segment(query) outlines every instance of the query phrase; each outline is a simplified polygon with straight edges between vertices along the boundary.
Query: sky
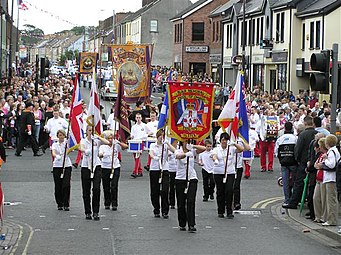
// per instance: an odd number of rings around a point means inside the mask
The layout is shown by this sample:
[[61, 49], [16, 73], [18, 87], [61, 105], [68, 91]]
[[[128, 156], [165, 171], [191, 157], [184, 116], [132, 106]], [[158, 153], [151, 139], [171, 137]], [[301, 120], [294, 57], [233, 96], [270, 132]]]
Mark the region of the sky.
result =
[[[64, 30], [68, 30], [75, 26], [94, 26], [98, 25], [98, 20], [103, 20], [111, 16], [112, 16], [114, 9], [115, 12], [130, 11], [134, 12], [142, 7], [142, 0], [24, 0], [25, 5], [28, 7], [28, 10], [19, 10], [19, 28], [23, 30], [23, 25], [28, 24], [32, 25], [43, 30], [45, 34], [52, 34]], [[14, 14], [15, 23], [17, 20], [17, 7], [15, 3]], [[198, 0], [191, 0], [192, 2], [196, 2]], [[10, 4], [11, 0], [8, 1]]]

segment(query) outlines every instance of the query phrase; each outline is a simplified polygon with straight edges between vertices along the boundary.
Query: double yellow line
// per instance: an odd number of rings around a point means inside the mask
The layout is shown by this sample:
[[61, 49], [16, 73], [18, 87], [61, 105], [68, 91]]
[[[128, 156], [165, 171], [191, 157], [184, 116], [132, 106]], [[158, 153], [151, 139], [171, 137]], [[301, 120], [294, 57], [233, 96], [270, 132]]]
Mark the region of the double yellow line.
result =
[[252, 205], [251, 208], [256, 209], [256, 208], [260, 209], [264, 209], [269, 205], [276, 202], [280, 201], [284, 199], [283, 197], [272, 197], [274, 198], [270, 198], [262, 200]]

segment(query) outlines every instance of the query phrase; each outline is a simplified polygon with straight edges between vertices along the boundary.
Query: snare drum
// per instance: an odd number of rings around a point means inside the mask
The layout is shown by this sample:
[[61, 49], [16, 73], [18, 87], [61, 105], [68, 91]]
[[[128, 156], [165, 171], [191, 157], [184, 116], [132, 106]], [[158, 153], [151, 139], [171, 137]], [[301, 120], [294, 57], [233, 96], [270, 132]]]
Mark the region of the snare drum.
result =
[[148, 137], [150, 138], [146, 138], [148, 139], [144, 141], [144, 150], [150, 150], [150, 148], [151, 144], [156, 143], [156, 141], [157, 139], [152, 137]]
[[143, 151], [143, 141], [141, 140], [128, 140], [128, 150], [127, 150], [128, 152], [139, 153]]

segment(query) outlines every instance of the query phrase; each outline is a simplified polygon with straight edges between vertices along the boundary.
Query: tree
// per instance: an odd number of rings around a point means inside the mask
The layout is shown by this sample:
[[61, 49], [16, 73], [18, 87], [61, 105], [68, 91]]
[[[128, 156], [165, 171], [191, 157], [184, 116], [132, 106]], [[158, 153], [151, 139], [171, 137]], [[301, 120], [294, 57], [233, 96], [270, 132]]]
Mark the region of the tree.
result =
[[24, 29], [20, 31], [21, 39], [22, 43], [25, 45], [33, 45], [39, 42], [44, 36], [44, 31], [41, 29], [29, 24], [25, 24], [24, 27]]

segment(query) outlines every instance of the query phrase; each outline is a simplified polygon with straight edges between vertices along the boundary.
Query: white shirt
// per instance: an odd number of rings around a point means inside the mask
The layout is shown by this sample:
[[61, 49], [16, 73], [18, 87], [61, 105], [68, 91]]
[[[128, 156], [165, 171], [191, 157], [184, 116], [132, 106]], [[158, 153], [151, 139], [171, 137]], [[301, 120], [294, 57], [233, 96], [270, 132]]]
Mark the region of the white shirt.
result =
[[[162, 152], [162, 144], [160, 145], [156, 144], [158, 143], [154, 143], [150, 145], [150, 151], [152, 151], [154, 155], [160, 158], [160, 160], [156, 160], [153, 158], [151, 158], [150, 171], [153, 171], [160, 170], [160, 164]], [[164, 147], [162, 163], [163, 164], [162, 169], [165, 170], [169, 170], [169, 165], [167, 160], [168, 156], [168, 147], [165, 143]]]
[[62, 112], [64, 119], [66, 115], [66, 114], [70, 114], [70, 107], [64, 107], [60, 110]]
[[175, 153], [174, 153], [170, 151], [168, 151], [168, 158], [169, 172], [176, 172], [177, 170], [177, 159], [176, 161]]
[[[65, 141], [61, 143], [59, 141], [52, 144], [52, 150], [54, 150], [56, 154], [57, 155], [61, 157], [55, 157], [53, 163], [53, 167], [63, 167], [64, 154], [65, 150], [66, 143]], [[72, 165], [70, 157], [67, 154], [66, 156], [65, 163], [64, 167], [71, 167]], [[58, 158], [60, 159], [57, 159]]]
[[208, 173], [213, 173], [213, 169], [214, 165], [213, 161], [211, 157], [212, 151], [206, 151], [205, 149], [205, 151], [199, 154], [199, 162], [200, 160], [203, 164], [203, 169]]
[[[108, 145], [101, 145], [99, 148], [99, 154], [103, 154], [103, 156], [101, 160], [101, 166], [102, 168], [111, 169], [112, 167], [112, 161], [113, 147]], [[122, 151], [121, 150], [121, 146], [118, 144], [115, 145], [114, 154], [114, 161], [113, 168], [117, 168], [121, 166], [118, 157], [118, 152]]]
[[[215, 148], [214, 147], [212, 154], [217, 156], [218, 161], [219, 161], [218, 165], [213, 167], [214, 174], [224, 174], [225, 164], [228, 146], [224, 149], [219, 145]], [[230, 146], [229, 151], [227, 166], [227, 174], [234, 174], [236, 173], [235, 168], [235, 163], [236, 155], [235, 153], [236, 149], [234, 146]]]
[[[187, 157], [183, 158], [185, 159], [177, 159], [177, 168], [176, 175], [175, 179], [180, 180], [186, 180], [186, 175], [187, 161]], [[194, 168], [194, 157], [190, 157], [192, 158], [189, 158], [188, 178], [188, 180], [190, 180], [197, 179], [197, 175], [196, 172]], [[177, 150], [176, 149], [175, 154], [176, 156], [183, 153], [183, 149], [181, 148]], [[195, 157], [196, 153], [196, 152], [193, 148], [192, 152]]]
[[137, 140], [144, 140], [148, 137], [146, 124], [142, 122], [139, 124], [134, 124], [131, 129], [131, 135], [132, 139]]
[[[324, 160], [325, 165], [331, 169], [337, 166], [337, 163], [340, 158], [340, 154], [337, 148], [334, 146], [327, 151], [327, 159]], [[336, 171], [324, 171], [323, 174], [323, 183], [336, 182]]]
[[254, 150], [255, 146], [256, 148], [256, 144], [259, 140], [259, 137], [257, 132], [255, 130], [251, 129], [249, 129], [249, 144], [251, 148], [251, 150]]
[[156, 137], [157, 128], [158, 124], [158, 120], [154, 120], [156, 121], [151, 121], [146, 124], [148, 132], [147, 130], [148, 134], [149, 132], [153, 133], [152, 136], [155, 137]]
[[[86, 152], [82, 153], [82, 160], [81, 167], [89, 168], [91, 167], [92, 149], [92, 142], [87, 139], [88, 138], [84, 138], [82, 139], [81, 140], [81, 145], [85, 150], [89, 152], [89, 155], [86, 155]], [[94, 155], [93, 164], [94, 168], [101, 165], [101, 162], [98, 156], [98, 151], [100, 144], [100, 140], [95, 138], [93, 142], [94, 144], [93, 149]]]
[[107, 122], [111, 131], [112, 129], [114, 132], [115, 126], [115, 122], [116, 124], [116, 131], [119, 130], [119, 122], [115, 121], [114, 118], [115, 118], [114, 113], [111, 113], [108, 118], [107, 121]]
[[62, 129], [66, 130], [68, 127], [68, 122], [64, 119], [60, 117], [56, 118], [52, 118], [48, 120], [46, 125], [45, 128], [49, 133], [49, 135], [52, 139], [56, 139], [57, 137], [57, 131], [61, 129]]
[[254, 113], [256, 114], [251, 114], [250, 117], [250, 128], [254, 128], [256, 129], [259, 124], [258, 122], [260, 119], [258, 113]]

